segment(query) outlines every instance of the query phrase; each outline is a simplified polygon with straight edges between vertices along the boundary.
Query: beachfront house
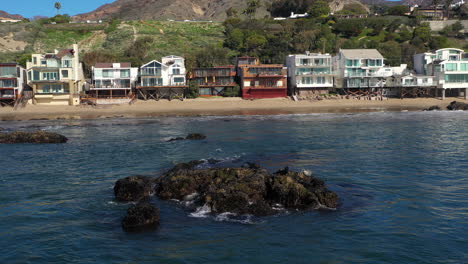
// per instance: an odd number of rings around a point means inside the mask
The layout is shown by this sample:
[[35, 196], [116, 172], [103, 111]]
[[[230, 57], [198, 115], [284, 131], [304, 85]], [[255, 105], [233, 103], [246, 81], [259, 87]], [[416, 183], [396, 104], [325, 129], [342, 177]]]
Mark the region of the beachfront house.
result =
[[96, 104], [115, 104], [128, 103], [133, 99], [132, 88], [134, 88], [138, 75], [138, 68], [134, 67], [131, 67], [131, 63], [98, 63], [92, 67], [92, 84], [89, 93], [90, 97], [94, 99]]
[[335, 80], [336, 88], [352, 89], [373, 88], [381, 88], [385, 86], [385, 79], [391, 70], [391, 69], [385, 70], [384, 59], [382, 55], [375, 49], [340, 49], [338, 55], [333, 58], [334, 62], [334, 68], [336, 72], [336, 78]]
[[288, 69], [289, 85], [289, 94], [304, 97], [314, 95], [327, 94], [332, 87], [333, 89], [334, 77], [332, 66], [332, 56], [328, 54], [312, 53], [307, 52], [304, 54], [292, 55], [288, 55], [286, 64]]
[[258, 58], [250, 57], [239, 57], [237, 60], [237, 74], [240, 81], [242, 92], [242, 97], [245, 99], [257, 99], [266, 98], [287, 97], [287, 68], [280, 64], [261, 64]]
[[137, 87], [139, 97], [146, 100], [149, 99], [155, 99], [166, 98], [171, 99], [174, 97], [183, 97], [186, 86], [186, 76], [185, 59], [179, 56], [171, 55], [162, 58], [161, 62], [154, 60], [147, 63], [140, 68], [139, 77], [139, 81]]
[[430, 76], [434, 76], [437, 83], [437, 94], [445, 98], [446, 95], [455, 96], [463, 95], [468, 98], [468, 53], [465, 53], [464, 50], [453, 48], [445, 48], [437, 50], [434, 52], [428, 52], [420, 54], [416, 54], [414, 57], [414, 69], [417, 74]]
[[33, 103], [37, 104], [56, 105], [78, 105], [80, 102], [80, 94], [83, 90], [85, 82], [82, 65], [79, 60], [79, 52], [78, 45], [74, 44], [72, 49], [68, 49], [56, 50], [52, 53], [38, 54], [33, 54], [31, 61], [27, 62], [28, 84], [33, 88], [34, 94]]
[[206, 68], [196, 68], [191, 71], [190, 76], [190, 81], [194, 81], [198, 84], [199, 88], [199, 92], [200, 96], [204, 97], [217, 96], [224, 96], [227, 94], [238, 97], [236, 87], [239, 87], [235, 81], [236, 73], [235, 66], [231, 65], [227, 66], [221, 66]]
[[0, 63], [0, 106], [7, 105], [14, 105], [15, 102], [19, 97], [23, 91], [23, 87], [25, 83], [25, 76], [26, 74], [25, 69], [16, 63]]

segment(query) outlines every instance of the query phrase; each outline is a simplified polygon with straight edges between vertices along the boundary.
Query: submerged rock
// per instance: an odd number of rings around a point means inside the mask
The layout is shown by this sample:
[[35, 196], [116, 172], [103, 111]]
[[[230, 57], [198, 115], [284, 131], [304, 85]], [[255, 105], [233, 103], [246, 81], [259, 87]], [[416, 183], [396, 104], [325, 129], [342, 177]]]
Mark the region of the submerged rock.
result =
[[288, 209], [297, 209], [301, 210], [316, 209], [321, 207], [336, 208], [339, 200], [338, 196], [333, 192], [327, 189], [323, 181], [312, 176], [308, 176], [304, 173], [291, 171], [287, 168], [272, 174], [256, 165], [251, 163], [241, 168], [219, 168], [199, 169], [195, 168], [198, 161], [178, 164], [157, 180], [155, 192], [158, 197], [164, 200], [174, 199], [179, 200], [185, 200], [189, 197], [194, 197], [194, 203], [200, 206], [208, 206], [213, 213], [223, 213], [228, 212], [236, 214], [251, 214], [257, 216], [271, 215], [277, 212], [273, 207], [279, 204]]
[[434, 106], [432, 106], [428, 108], [424, 109], [424, 111], [438, 111], [442, 109], [438, 106], [436, 105]]
[[127, 214], [122, 221], [122, 226], [124, 230], [128, 232], [132, 232], [143, 231], [147, 229], [151, 229], [156, 227], [159, 225], [160, 217], [160, 210], [156, 207], [148, 203], [139, 203], [133, 206], [128, 209]]
[[172, 138], [168, 140], [168, 142], [184, 140], [201, 140], [206, 139], [206, 136], [202, 134], [197, 133], [194, 133], [187, 135], [185, 138], [181, 137]]
[[460, 102], [454, 101], [450, 103], [447, 107], [448, 110], [468, 110], [468, 104]]
[[115, 197], [118, 201], [131, 202], [139, 201], [150, 196], [153, 190], [154, 186], [154, 181], [152, 178], [144, 176], [131, 176], [119, 180], [115, 183], [114, 190]]
[[0, 133], [0, 143], [8, 144], [23, 143], [49, 144], [58, 143], [66, 143], [69, 139], [64, 136], [56, 133], [43, 131], [29, 132], [25, 132], [17, 131], [19, 132], [5, 133]]

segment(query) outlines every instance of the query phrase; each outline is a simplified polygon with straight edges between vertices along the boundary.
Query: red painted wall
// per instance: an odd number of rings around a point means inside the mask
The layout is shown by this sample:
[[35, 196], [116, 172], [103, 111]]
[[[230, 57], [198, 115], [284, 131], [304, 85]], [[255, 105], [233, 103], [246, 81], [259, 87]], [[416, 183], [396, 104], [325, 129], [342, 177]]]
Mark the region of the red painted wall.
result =
[[247, 88], [249, 89], [243, 89], [242, 92], [242, 97], [245, 99], [259, 99], [272, 98], [276, 98], [287, 97], [287, 88], [281, 89], [282, 88], [262, 89], [254, 89], [256, 88], [251, 89]]

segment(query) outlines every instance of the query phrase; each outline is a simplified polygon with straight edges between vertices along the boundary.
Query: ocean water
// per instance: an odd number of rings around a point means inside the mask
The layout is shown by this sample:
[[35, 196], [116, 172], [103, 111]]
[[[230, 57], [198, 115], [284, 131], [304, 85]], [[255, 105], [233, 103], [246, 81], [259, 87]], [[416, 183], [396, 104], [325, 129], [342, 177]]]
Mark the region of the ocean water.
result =
[[[289, 263], [468, 263], [468, 112], [383, 112], [378, 113], [172, 118], [56, 121], [1, 122], [0, 126], [7, 130], [29, 130], [40, 129], [62, 133], [70, 139], [69, 143], [61, 145], [0, 145], [0, 263]], [[253, 160], [272, 171], [287, 166], [298, 170], [307, 169], [326, 181], [329, 187], [341, 196], [341, 206], [335, 211], [285, 212], [277, 216], [258, 218], [247, 216], [212, 216], [201, 211], [194, 215], [175, 202], [151, 199], [161, 210], [161, 224], [157, 231], [133, 234], [123, 232], [120, 222], [130, 204], [114, 202], [112, 187], [117, 179], [131, 175], [156, 175], [180, 162], [212, 158], [235, 164]], [[183, 136], [193, 132], [205, 133], [208, 140], [167, 142], [170, 137]]]

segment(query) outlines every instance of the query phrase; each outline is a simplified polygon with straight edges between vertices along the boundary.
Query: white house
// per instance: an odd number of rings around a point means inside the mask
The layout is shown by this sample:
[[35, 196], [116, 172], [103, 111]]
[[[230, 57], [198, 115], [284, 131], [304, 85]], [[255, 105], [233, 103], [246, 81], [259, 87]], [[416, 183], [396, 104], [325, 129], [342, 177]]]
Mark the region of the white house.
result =
[[182, 86], [186, 85], [186, 74], [185, 61], [183, 57], [171, 55], [162, 58], [161, 62], [154, 60], [140, 67], [140, 76], [139, 87], [163, 87]]
[[468, 53], [465, 53], [464, 50], [453, 48], [446, 48], [437, 50], [433, 53], [429, 52], [414, 55], [414, 64], [416, 73], [427, 75], [434, 76], [437, 82], [437, 86], [441, 91], [442, 98], [445, 98], [446, 90], [449, 90], [452, 95], [459, 95], [464, 94], [467, 98], [468, 90]]
[[304, 54], [288, 55], [286, 63], [288, 70], [289, 82], [290, 94], [303, 96], [328, 93], [330, 88], [333, 88], [334, 80], [334, 74], [332, 68], [332, 58], [330, 54], [311, 53], [307, 52]]
[[336, 88], [369, 88], [384, 87], [385, 83], [383, 78], [387, 75], [386, 73], [383, 56], [375, 49], [340, 49], [338, 55], [334, 57], [334, 68], [336, 72]]
[[78, 45], [74, 44], [72, 49], [55, 50], [53, 53], [39, 54], [33, 54], [31, 61], [27, 62], [28, 84], [33, 87], [34, 95], [33, 103], [38, 104], [67, 105], [78, 105], [80, 102], [80, 94], [83, 90], [83, 87], [85, 83], [82, 65], [79, 60], [79, 52]]
[[90, 89], [90, 95], [94, 96], [97, 104], [110, 104], [127, 103], [131, 100], [132, 90], [135, 86], [138, 75], [138, 68], [134, 67], [131, 67], [131, 63], [98, 63], [92, 67], [92, 81], [93, 83]]

